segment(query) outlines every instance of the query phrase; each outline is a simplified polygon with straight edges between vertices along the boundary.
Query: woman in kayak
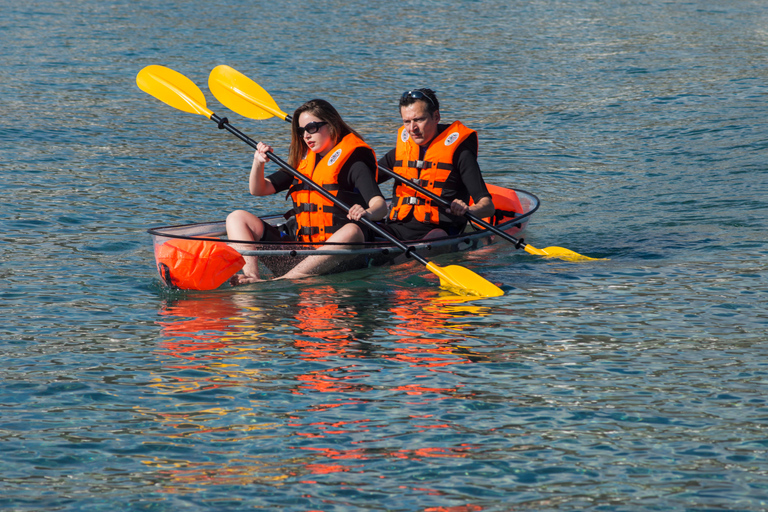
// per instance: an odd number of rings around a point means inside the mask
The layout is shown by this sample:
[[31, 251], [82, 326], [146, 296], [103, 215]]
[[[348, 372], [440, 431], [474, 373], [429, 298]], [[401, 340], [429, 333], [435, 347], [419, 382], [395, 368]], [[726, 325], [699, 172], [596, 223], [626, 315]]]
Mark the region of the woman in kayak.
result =
[[[295, 216], [296, 228], [289, 231], [281, 231], [245, 210], [237, 210], [228, 215], [226, 222], [227, 235], [230, 240], [249, 241], [280, 241], [293, 240], [305, 242], [362, 243], [371, 236], [367, 229], [356, 222], [364, 217], [372, 221], [379, 221], [387, 214], [387, 206], [376, 182], [377, 162], [373, 151], [354, 130], [347, 125], [333, 106], [325, 100], [310, 100], [298, 108], [292, 118], [292, 134], [288, 163], [350, 207], [348, 214], [286, 171], [281, 170], [264, 177], [264, 167], [269, 158], [270, 146], [260, 142], [255, 153], [249, 179], [249, 190], [252, 195], [265, 196], [287, 190], [295, 207], [288, 213]], [[329, 255], [307, 257], [281, 278], [294, 279], [327, 272], [340, 263], [341, 258]], [[232, 285], [260, 281], [256, 256], [245, 256], [246, 263], [241, 274], [232, 277]], [[235, 247], [249, 249], [246, 244]]]

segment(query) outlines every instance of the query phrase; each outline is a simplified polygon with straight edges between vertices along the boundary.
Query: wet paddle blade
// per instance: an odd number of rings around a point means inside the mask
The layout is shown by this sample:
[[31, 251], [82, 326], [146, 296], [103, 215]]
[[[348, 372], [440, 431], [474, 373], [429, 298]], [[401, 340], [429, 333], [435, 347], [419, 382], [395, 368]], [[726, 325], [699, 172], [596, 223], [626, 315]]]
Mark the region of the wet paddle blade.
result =
[[201, 90], [190, 79], [178, 72], [166, 67], [157, 65], [149, 65], [138, 73], [136, 81], [139, 88], [163, 102], [179, 110], [190, 113], [202, 115], [209, 117], [214, 113], [206, 108], [206, 100]]
[[500, 288], [468, 269], [463, 267], [454, 265], [446, 267], [441, 267], [430, 261], [426, 266], [428, 269], [440, 278], [441, 286], [462, 295], [470, 295], [484, 297], [495, 297], [504, 295], [504, 293]]
[[260, 120], [275, 116], [286, 120], [287, 114], [281, 110], [275, 101], [263, 88], [246, 76], [229, 66], [221, 65], [213, 69], [209, 76], [209, 88], [216, 98], [225, 106], [231, 110], [245, 117]]
[[590, 261], [596, 261], [606, 259], [604, 258], [594, 258], [582, 255], [571, 250], [562, 247], [552, 246], [542, 249], [538, 249], [527, 244], [524, 249], [531, 254], [542, 256], [549, 258], [558, 258], [565, 261], [577, 262]]

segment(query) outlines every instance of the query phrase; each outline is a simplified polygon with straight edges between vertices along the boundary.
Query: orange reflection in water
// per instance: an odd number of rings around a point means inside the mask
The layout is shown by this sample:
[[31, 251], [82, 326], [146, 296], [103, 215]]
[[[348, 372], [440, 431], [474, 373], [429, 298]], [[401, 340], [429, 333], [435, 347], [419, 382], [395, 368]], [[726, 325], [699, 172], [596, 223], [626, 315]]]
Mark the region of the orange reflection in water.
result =
[[[370, 382], [378, 371], [392, 371], [392, 363], [404, 363], [409, 367], [423, 367], [426, 371], [446, 372], [452, 364], [467, 364], [485, 359], [465, 346], [475, 327], [459, 320], [468, 315], [488, 315], [487, 308], [460, 301], [446, 301], [431, 289], [400, 290], [385, 298], [385, 304], [373, 304], [366, 294], [363, 298], [336, 286], [327, 285], [300, 289], [293, 304], [264, 306], [258, 296], [219, 294], [175, 301], [159, 311], [167, 320], [158, 321], [166, 338], [160, 343], [161, 353], [179, 361], [165, 366], [176, 370], [194, 369], [193, 376], [163, 375], [152, 387], [161, 394], [192, 393], [212, 388], [243, 386], [257, 390], [260, 382], [286, 378], [285, 374], [243, 368], [249, 360], [293, 359], [326, 366], [293, 376], [294, 387], [281, 386], [284, 392], [308, 396], [305, 407], [291, 412], [288, 420], [254, 425], [246, 421], [257, 414], [252, 404], [226, 404], [227, 397], [218, 396], [219, 408], [203, 403], [196, 410], [174, 411], [136, 410], [168, 427], [168, 440], [215, 435], [218, 442], [232, 443], [232, 456], [227, 463], [202, 462], [155, 459], [145, 463], [161, 470], [172, 488], [182, 490], [196, 485], [267, 484], [282, 485], [286, 479], [312, 475], [316, 478], [353, 471], [362, 472], [366, 466], [344, 464], [339, 461], [364, 461], [376, 459], [425, 460], [468, 457], [474, 446], [424, 446], [412, 449], [380, 448], [378, 434], [389, 427], [386, 417], [377, 421], [346, 409], [367, 404], [366, 394], [374, 389]], [[274, 443], [292, 437], [305, 445], [285, 447], [303, 454], [298, 457], [280, 457], [276, 463], [248, 459], [246, 444], [263, 441]], [[425, 402], [459, 397], [460, 386], [440, 387], [402, 381], [386, 389]], [[408, 424], [401, 427], [410, 433], [449, 430], [454, 427], [429, 415], [411, 416]], [[312, 440], [331, 438], [349, 443], [349, 449], [311, 447]], [[337, 411], [337, 421], [322, 415], [330, 411]], [[389, 366], [383, 369], [375, 361], [388, 360]], [[330, 397], [325, 400], [312, 400], [312, 395]], [[269, 331], [277, 326], [283, 337]], [[345, 398], [329, 396], [339, 393]]]
[[343, 306], [339, 304], [337, 291], [331, 286], [321, 286], [300, 291], [299, 310], [295, 313], [296, 327], [300, 334], [295, 341], [295, 346], [301, 353], [300, 358], [305, 360], [324, 361], [334, 358], [353, 357], [347, 351], [348, 347], [355, 342], [355, 330], [351, 327], [355, 322], [357, 314], [353, 305]]
[[[466, 347], [458, 346], [472, 329], [471, 325], [454, 322], [456, 318], [468, 314], [476, 316], [486, 316], [490, 313], [487, 307], [474, 306], [468, 303], [471, 299], [449, 296], [443, 296], [432, 302], [426, 297], [419, 297], [417, 292], [416, 302], [410, 290], [400, 290], [395, 293], [396, 302], [390, 309], [398, 325], [387, 329], [388, 333], [399, 338], [398, 342], [401, 346], [395, 349], [396, 354], [389, 359], [410, 363], [415, 366], [434, 368], [474, 362], [465, 355], [470, 352]], [[414, 307], [414, 303], [424, 305], [421, 307]]]
[[465, 505], [446, 507], [431, 507], [424, 509], [424, 512], [478, 512], [484, 510], [481, 506], [470, 504]]
[[[488, 308], [474, 305], [466, 298], [441, 294], [436, 297], [433, 289], [411, 289], [394, 291], [381, 306], [390, 315], [380, 330], [390, 336], [374, 344], [361, 338], [361, 327], [364, 323], [365, 312], [359, 311], [354, 302], [348, 301], [331, 286], [301, 291], [300, 309], [296, 317], [301, 336], [294, 345], [302, 351], [301, 358], [307, 361], [326, 362], [335, 359], [383, 359], [416, 367], [423, 367], [430, 371], [445, 371], [450, 365], [467, 364], [484, 358], [459, 344], [466, 341], [474, 326], [456, 320], [467, 315], [482, 316], [489, 314]], [[300, 396], [314, 393], [356, 395], [358, 400], [340, 399], [319, 402], [304, 411], [306, 414], [329, 411], [347, 406], [358, 406], [367, 402], [363, 394], [375, 388], [368, 382], [373, 375], [369, 365], [346, 365], [310, 371], [297, 377], [298, 384], [292, 392]], [[370, 420], [364, 420], [355, 425], [321, 424], [314, 422], [302, 423], [298, 418], [291, 425], [300, 429], [296, 435], [307, 438], [323, 438], [337, 434], [346, 435], [370, 431]], [[424, 403], [458, 397], [461, 385], [449, 388], [429, 386], [411, 382], [392, 386], [388, 390], [405, 393]], [[446, 424], [427, 422], [413, 426], [419, 430], [450, 428]]]
[[248, 361], [262, 361], [270, 358], [270, 348], [260, 340], [261, 335], [277, 324], [261, 308], [248, 306], [253, 302], [242, 300], [242, 296], [216, 293], [177, 300], [169, 302], [158, 312], [166, 320], [157, 321], [166, 337], [159, 343], [160, 353], [171, 357], [179, 363], [165, 363], [166, 368], [182, 370], [198, 370], [209, 376], [182, 376], [170, 374], [157, 378], [154, 387], [162, 392], [170, 394], [174, 393], [195, 392], [208, 389], [246, 385], [269, 378], [265, 372], [244, 367]]
[[[160, 310], [159, 314], [168, 317], [186, 318], [182, 320], [164, 321], [157, 322], [162, 328], [162, 333], [171, 338], [164, 341], [159, 345], [169, 354], [176, 358], [191, 361], [206, 361], [222, 358], [215, 353], [226, 348], [230, 345], [222, 334], [230, 330], [242, 313], [242, 309], [224, 297], [212, 296], [204, 299], [188, 299], [176, 301], [167, 305]], [[192, 369], [205, 365], [201, 365], [184, 366]]]
[[465, 458], [469, 456], [471, 451], [477, 449], [477, 447], [469, 444], [464, 444], [460, 446], [452, 448], [423, 448], [407, 450], [369, 449], [352, 449], [346, 450], [326, 448], [292, 447], [290, 448], [322, 454], [325, 458], [333, 460], [362, 460], [385, 459], [401, 459], [420, 460], [432, 458]]
[[[363, 339], [369, 329], [360, 317], [357, 301], [332, 286], [322, 286], [302, 290], [299, 294], [298, 310], [295, 315], [297, 334], [293, 347], [300, 352], [298, 357], [304, 361], [325, 362], [341, 359], [361, 359], [369, 356]], [[370, 386], [356, 381], [369, 376], [368, 372], [360, 370], [354, 365], [345, 365], [332, 368], [316, 370], [297, 376], [297, 386], [292, 393], [300, 395], [310, 392], [334, 393], [341, 392], [348, 393], [369, 391]]]

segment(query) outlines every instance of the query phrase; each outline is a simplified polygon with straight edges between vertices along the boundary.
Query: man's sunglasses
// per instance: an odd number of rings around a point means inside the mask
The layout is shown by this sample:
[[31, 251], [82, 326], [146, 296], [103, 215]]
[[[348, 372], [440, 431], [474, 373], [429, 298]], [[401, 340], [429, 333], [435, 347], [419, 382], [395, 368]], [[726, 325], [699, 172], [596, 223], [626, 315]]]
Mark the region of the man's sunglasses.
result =
[[321, 121], [319, 122], [311, 122], [307, 124], [303, 127], [298, 127], [298, 134], [303, 137], [305, 132], [311, 134], [317, 133], [320, 128], [324, 125], [328, 125], [328, 122]]
[[427, 95], [423, 92], [419, 90], [411, 90], [404, 92], [402, 96], [402, 100], [406, 100], [407, 98], [411, 98], [419, 100], [425, 100], [429, 102], [434, 108], [435, 106], [433, 100]]

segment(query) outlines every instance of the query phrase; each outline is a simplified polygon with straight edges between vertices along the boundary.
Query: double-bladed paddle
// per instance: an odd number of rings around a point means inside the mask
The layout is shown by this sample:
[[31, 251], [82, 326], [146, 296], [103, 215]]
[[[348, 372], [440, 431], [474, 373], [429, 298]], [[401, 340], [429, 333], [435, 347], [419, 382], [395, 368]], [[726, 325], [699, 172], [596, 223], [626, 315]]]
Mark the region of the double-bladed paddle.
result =
[[[216, 122], [220, 129], [225, 129], [245, 142], [253, 148], [257, 148], [257, 142], [253, 140], [232, 126], [226, 118], [221, 118], [206, 107], [206, 100], [201, 90], [188, 78], [180, 73], [164, 66], [150, 65], [141, 70], [137, 76], [137, 84], [139, 88], [163, 102], [179, 110], [190, 113], [202, 115]], [[456, 265], [441, 267], [427, 260], [377, 225], [365, 218], [359, 221], [405, 252], [407, 256], [414, 258], [439, 277], [442, 286], [463, 295], [471, 295], [485, 297], [501, 296], [505, 293], [498, 287], [470, 270]], [[269, 158], [285, 171], [308, 184], [316, 191], [345, 211], [349, 210], [348, 206], [271, 152]], [[276, 115], [279, 109], [269, 115]]]
[[[241, 73], [227, 65], [220, 65], [213, 69], [209, 76], [209, 88], [216, 98], [228, 108], [245, 117], [259, 120], [274, 117], [280, 118], [288, 122], [292, 121], [291, 116], [281, 110], [273, 98], [260, 85]], [[471, 213], [467, 211], [465, 215], [468, 219], [514, 244], [517, 249], [522, 248], [530, 254], [552, 258], [557, 258], [567, 261], [591, 261], [599, 259], [582, 255], [566, 248], [554, 246], [538, 249], [514, 237]], [[445, 206], [450, 208], [450, 203], [439, 196], [385, 167], [379, 166], [379, 170], [411, 187], [420, 193]]]

